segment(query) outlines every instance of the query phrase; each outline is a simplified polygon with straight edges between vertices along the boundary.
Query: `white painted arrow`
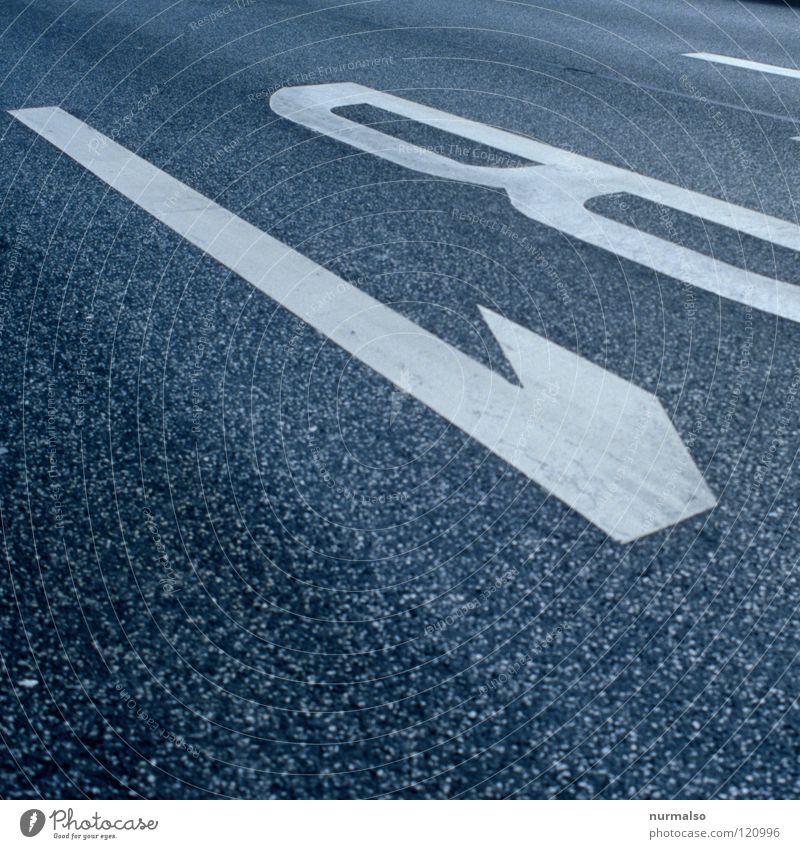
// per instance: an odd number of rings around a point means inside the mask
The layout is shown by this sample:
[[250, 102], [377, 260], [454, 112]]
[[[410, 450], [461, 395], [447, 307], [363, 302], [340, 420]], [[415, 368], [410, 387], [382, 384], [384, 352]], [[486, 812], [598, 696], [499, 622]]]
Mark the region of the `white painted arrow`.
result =
[[517, 386], [413, 322], [96, 131], [57, 107], [18, 110], [11, 114], [147, 212], [255, 286], [365, 364], [413, 396], [552, 493], [618, 541], [627, 542], [714, 507], [715, 500], [656, 397], [492, 311], [482, 309], [483, 317], [523, 384]]

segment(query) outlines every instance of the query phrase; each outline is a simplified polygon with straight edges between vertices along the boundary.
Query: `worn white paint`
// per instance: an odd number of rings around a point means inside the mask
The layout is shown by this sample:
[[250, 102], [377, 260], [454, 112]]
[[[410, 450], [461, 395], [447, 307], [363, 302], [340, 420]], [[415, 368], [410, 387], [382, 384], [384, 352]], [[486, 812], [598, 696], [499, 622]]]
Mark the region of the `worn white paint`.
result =
[[[775, 315], [800, 322], [800, 286], [750, 272], [589, 211], [584, 204], [593, 198], [616, 193], [627, 193], [800, 252], [800, 226], [792, 223], [595, 160], [553, 146], [353, 83], [335, 83], [283, 88], [272, 95], [270, 105], [277, 114], [364, 151], [425, 174], [504, 190], [515, 208], [532, 219], [696, 287]], [[512, 169], [465, 164], [332, 113], [334, 108], [356, 104], [367, 104], [540, 164]]]
[[59, 108], [21, 109], [11, 114], [127, 198], [302, 319], [347, 352], [413, 396], [552, 493], [618, 541], [628, 542], [713, 507], [716, 502], [657, 398], [630, 383], [485, 308], [482, 315], [523, 384], [519, 387], [362, 291], [197, 192]]

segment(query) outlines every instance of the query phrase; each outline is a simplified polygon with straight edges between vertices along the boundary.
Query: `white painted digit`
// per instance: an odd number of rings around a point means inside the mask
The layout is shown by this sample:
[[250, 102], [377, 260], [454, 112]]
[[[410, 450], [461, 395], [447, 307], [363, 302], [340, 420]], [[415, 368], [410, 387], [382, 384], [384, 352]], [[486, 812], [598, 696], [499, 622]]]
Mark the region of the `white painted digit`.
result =
[[[590, 199], [623, 192], [800, 252], [800, 227], [796, 224], [629, 171], [566, 150], [353, 83], [336, 83], [282, 88], [271, 96], [271, 108], [283, 117], [399, 165], [433, 176], [505, 190], [514, 207], [531, 219], [701, 289], [792, 321], [800, 322], [800, 286], [750, 272], [608, 218], [585, 207]], [[503, 168], [465, 164], [333, 113], [334, 108], [360, 104], [367, 104], [540, 164], [514, 168]]]

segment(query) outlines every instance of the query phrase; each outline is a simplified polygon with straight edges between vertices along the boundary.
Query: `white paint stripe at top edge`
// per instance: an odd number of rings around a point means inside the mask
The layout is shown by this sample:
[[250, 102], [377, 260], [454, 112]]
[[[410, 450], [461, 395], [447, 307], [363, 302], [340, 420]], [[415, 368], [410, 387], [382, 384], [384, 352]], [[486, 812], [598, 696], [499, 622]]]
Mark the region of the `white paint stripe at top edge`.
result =
[[800, 79], [800, 70], [781, 66], [764, 63], [718, 54], [703, 52], [698, 52], [694, 53], [684, 53], [683, 56], [719, 64], [723, 64], [749, 70], [770, 74], [790, 77]]
[[12, 115], [130, 200], [302, 319], [337, 345], [449, 421], [620, 542], [627, 542], [674, 524], [713, 507], [716, 501], [656, 396], [491, 311], [482, 308], [483, 318], [524, 385], [518, 386], [318, 264], [250, 224], [57, 107], [17, 110]]

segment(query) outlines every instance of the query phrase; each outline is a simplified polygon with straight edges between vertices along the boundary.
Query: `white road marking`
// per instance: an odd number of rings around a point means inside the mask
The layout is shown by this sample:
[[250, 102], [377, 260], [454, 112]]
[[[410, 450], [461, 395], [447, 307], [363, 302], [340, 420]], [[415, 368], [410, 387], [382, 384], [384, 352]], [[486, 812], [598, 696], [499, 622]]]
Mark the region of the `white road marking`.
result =
[[800, 70], [791, 68], [747, 60], [714, 53], [698, 52], [681, 54], [688, 58], [692, 58], [719, 64], [723, 64], [763, 73], [785, 76], [800, 79]]
[[713, 507], [716, 501], [656, 397], [547, 340], [484, 308], [481, 312], [523, 385], [516, 386], [449, 344], [297, 252], [187, 186], [57, 107], [18, 110], [11, 114], [127, 198], [302, 319], [353, 356], [413, 396], [552, 493], [618, 541], [629, 542]]
[[[280, 116], [397, 164], [430, 175], [505, 190], [513, 206], [532, 219], [696, 287], [780, 317], [800, 323], [800, 287], [739, 268], [590, 211], [584, 205], [593, 198], [624, 192], [800, 252], [800, 229], [798, 225], [595, 160], [553, 146], [354, 83], [337, 83], [282, 88], [271, 96], [270, 106]], [[365, 103], [541, 164], [512, 169], [464, 164], [333, 113], [332, 108]]]

